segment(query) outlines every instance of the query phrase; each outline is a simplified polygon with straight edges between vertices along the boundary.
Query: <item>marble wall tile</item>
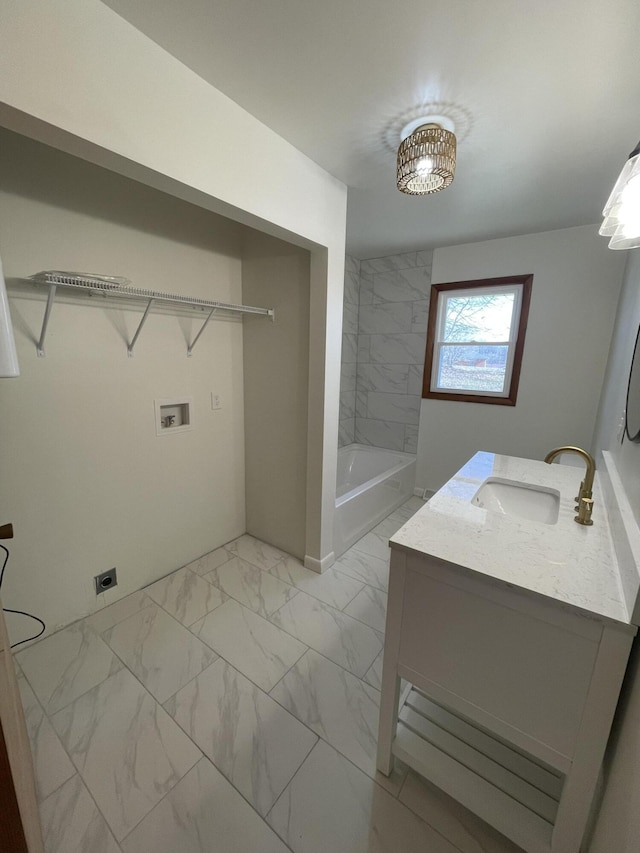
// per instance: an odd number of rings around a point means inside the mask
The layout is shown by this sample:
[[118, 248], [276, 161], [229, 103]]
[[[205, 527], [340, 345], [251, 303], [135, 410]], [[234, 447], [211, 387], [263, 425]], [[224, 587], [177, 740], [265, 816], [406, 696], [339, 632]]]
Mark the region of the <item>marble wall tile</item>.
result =
[[341, 392], [350, 391], [355, 391], [356, 389], [357, 367], [355, 363], [346, 363], [341, 366], [341, 381], [340, 386]]
[[163, 702], [215, 660], [216, 656], [211, 649], [158, 606], [154, 605], [117, 624], [103, 635], [105, 640], [113, 650], [159, 702]]
[[417, 456], [418, 448], [419, 426], [408, 424], [405, 427], [405, 431], [404, 452], [412, 455]]
[[357, 357], [358, 336], [355, 334], [342, 334], [342, 348], [341, 363], [356, 363]]
[[288, 853], [285, 845], [209, 760], [204, 757], [132, 832], [122, 844], [123, 853], [215, 853]]
[[198, 760], [202, 754], [163, 709], [128, 670], [123, 669], [53, 716], [52, 723], [117, 840], [124, 838]]
[[364, 587], [361, 583], [338, 572], [331, 568], [322, 573], [318, 573], [305, 568], [301, 562], [295, 557], [288, 557], [272, 569], [271, 573], [285, 582], [290, 584], [336, 609], [343, 609], [357, 594]]
[[47, 714], [53, 714], [122, 668], [122, 663], [92, 629], [82, 621], [72, 625], [17, 653], [17, 658], [29, 683]]
[[387, 592], [389, 575], [389, 558], [383, 559], [351, 548], [337, 560], [334, 566], [336, 570], [344, 573], [355, 579]]
[[182, 689], [165, 704], [165, 708], [203, 752], [256, 809], [264, 817], [315, 744], [317, 738], [293, 716], [222, 659], [215, 663]]
[[381, 649], [381, 642], [373, 630], [340, 611], [330, 607], [303, 592], [299, 592], [297, 596], [277, 611], [270, 619], [273, 623], [360, 678], [365, 673]]
[[356, 390], [351, 391], [342, 391], [340, 394], [340, 403], [339, 416], [340, 420], [349, 420], [355, 417], [355, 410]]
[[40, 813], [45, 853], [103, 853], [120, 853], [120, 849], [116, 843], [105, 821], [83, 783], [79, 775], [75, 775], [60, 787], [41, 804]]
[[[345, 262], [344, 298], [343, 305], [343, 329], [341, 367], [341, 410], [339, 422], [338, 445], [340, 447], [353, 443], [355, 434], [354, 404], [355, 400], [356, 380], [358, 317], [360, 294], [360, 261], [352, 256], [346, 255]], [[350, 410], [345, 409], [347, 403], [351, 403]], [[352, 392], [351, 397], [346, 397], [347, 392]]]
[[354, 304], [345, 302], [343, 306], [343, 334], [357, 334], [359, 319], [358, 320], [359, 311], [358, 304]]
[[418, 254], [417, 252], [409, 252], [405, 253], [401, 253], [390, 256], [397, 269], [403, 269], [417, 266], [418, 262], [417, 258]]
[[370, 336], [365, 334], [360, 334], [357, 338], [357, 359], [358, 365], [370, 362]]
[[359, 302], [360, 306], [371, 305], [373, 302], [373, 276], [361, 272], [360, 285]]
[[284, 552], [248, 534], [245, 534], [229, 543], [224, 547], [234, 555], [266, 571], [267, 571], [288, 555]]
[[342, 447], [354, 443], [355, 439], [355, 418], [353, 418], [348, 420], [340, 421], [339, 424], [338, 447]]
[[214, 570], [205, 577], [209, 582], [240, 603], [251, 610], [266, 618], [297, 594], [296, 589], [269, 573], [239, 558], [233, 559]]
[[44, 800], [67, 780], [75, 775], [75, 769], [60, 742], [56, 733], [41, 707], [23, 674], [19, 672], [17, 680], [25, 716], [25, 720], [29, 737], [36, 782], [38, 800]]
[[361, 261], [361, 271], [371, 274], [416, 267], [418, 265], [417, 252], [410, 252], [369, 259]]
[[427, 267], [431, 270], [433, 261], [433, 250], [425, 250], [417, 252], [417, 265]]
[[368, 417], [383, 421], [417, 425], [419, 421], [420, 405], [420, 397], [406, 395], [372, 392], [368, 392]]
[[403, 394], [409, 393], [407, 389], [409, 373], [412, 365], [404, 365], [364, 364], [358, 364], [357, 369], [357, 386], [359, 391], [373, 391]]
[[408, 379], [407, 384], [407, 394], [421, 396], [422, 392], [422, 387], [424, 368], [424, 363], [416, 364], [409, 365]]
[[371, 419], [357, 417], [355, 423], [355, 439], [356, 443], [371, 445], [376, 447], [402, 451], [404, 446], [404, 425], [400, 424]]
[[379, 692], [321, 655], [310, 649], [273, 690], [271, 695], [286, 709], [370, 776], [375, 775], [379, 705]]
[[412, 302], [412, 315], [410, 332], [426, 335], [427, 331], [429, 307], [429, 298]]
[[359, 390], [356, 392], [355, 407], [355, 416], [358, 418], [368, 418], [368, 392], [365, 390]]
[[233, 666], [267, 693], [295, 662], [300, 658], [307, 648], [304, 644], [233, 600], [229, 600], [193, 626], [191, 630]]
[[389, 267], [379, 268], [378, 261], [383, 259], [373, 258], [371, 259], [366, 259], [361, 261], [361, 275], [364, 274], [372, 275], [376, 272], [383, 271]]
[[357, 328], [359, 333], [367, 334], [388, 333], [405, 333], [411, 331], [413, 317], [412, 304], [407, 302], [386, 302], [373, 305], [361, 306]]
[[355, 257], [345, 253], [345, 271], [350, 272], [354, 272], [359, 275], [360, 267], [360, 260]]
[[387, 597], [385, 593], [373, 587], [367, 585], [363, 589], [344, 610], [344, 612], [376, 630], [385, 633], [386, 617]]
[[233, 555], [230, 551], [223, 547], [221, 547], [199, 558], [186, 566], [190, 570], [200, 575], [204, 575], [208, 573], [230, 559]]
[[408, 269], [377, 273], [374, 277], [373, 287], [374, 303], [378, 300], [389, 302], [397, 302], [401, 301], [412, 302], [423, 300], [428, 297], [431, 283], [429, 270], [423, 267]]
[[326, 853], [330, 851], [347, 851], [351, 853], [416, 853], [459, 853], [455, 847], [329, 745], [320, 740], [268, 816], [268, 821], [295, 853]]
[[[425, 354], [427, 320], [431, 281], [432, 251], [426, 250], [364, 260], [360, 265], [360, 301], [355, 414], [355, 441], [389, 449], [403, 450], [417, 447], [415, 431], [393, 428], [394, 424], [416, 426], [419, 422], [422, 372]], [[395, 399], [384, 395], [407, 395], [415, 399]]]
[[414, 334], [376, 334], [369, 336], [370, 346], [370, 362], [385, 364], [423, 364], [425, 353], [425, 336]]
[[345, 256], [345, 271], [353, 273], [359, 275], [360, 271], [360, 267], [361, 263], [359, 259], [347, 254]]
[[348, 270], [345, 274], [344, 285], [344, 303], [358, 305], [359, 301], [359, 295], [360, 283], [359, 274]]
[[185, 626], [189, 626], [225, 601], [226, 597], [223, 593], [198, 574], [188, 569], [184, 568], [173, 573], [146, 588], [145, 591], [150, 598]]
[[418, 444], [419, 426], [407, 424], [405, 427], [405, 437], [404, 452], [408, 453], [417, 454]]

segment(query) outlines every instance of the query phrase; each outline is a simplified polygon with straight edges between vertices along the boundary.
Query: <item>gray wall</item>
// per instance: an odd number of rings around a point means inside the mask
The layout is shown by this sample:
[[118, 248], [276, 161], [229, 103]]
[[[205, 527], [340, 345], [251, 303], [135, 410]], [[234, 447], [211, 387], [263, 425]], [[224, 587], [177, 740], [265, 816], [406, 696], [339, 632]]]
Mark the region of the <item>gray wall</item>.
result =
[[247, 303], [275, 308], [275, 319], [273, 323], [258, 317], [246, 317], [244, 321], [243, 347], [245, 375], [244, 394], [246, 521], [247, 532], [302, 559], [305, 555], [309, 370], [310, 260], [308, 251], [259, 232], [247, 232], [242, 255], [242, 299]]
[[432, 251], [422, 251], [360, 261], [347, 257], [345, 273], [345, 296], [343, 334], [340, 434], [340, 445], [354, 441], [379, 447], [416, 453], [431, 276]]
[[[605, 765], [605, 792], [590, 849], [591, 853], [636, 853], [640, 836], [640, 646], [636, 638], [617, 712]], [[601, 402], [596, 442], [599, 450], [609, 449], [616, 461], [617, 468], [638, 521], [640, 524], [640, 445], [626, 440], [620, 444], [618, 426], [626, 401], [627, 382], [640, 316], [640, 250], [628, 251], [628, 260]]]
[[[0, 381], [0, 518], [13, 522], [16, 533], [2, 592], [5, 606], [37, 613], [52, 631], [148, 584], [245, 532], [242, 320], [229, 317], [212, 320], [189, 359], [185, 351], [200, 327], [203, 318], [172, 311], [151, 312], [131, 359], [126, 349], [141, 319], [144, 303], [131, 304], [66, 292], [56, 299], [47, 336], [45, 358], [37, 358], [35, 342], [41, 331], [46, 290], [10, 284], [43, 269], [82, 270], [130, 277], [134, 286], [235, 303], [242, 302], [242, 229], [237, 224], [153, 189], [7, 131], [0, 131], [0, 251], [9, 285], [12, 317], [21, 372], [20, 378]], [[156, 436], [154, 399], [192, 396], [193, 430]], [[117, 566], [118, 586], [96, 598], [92, 576]], [[32, 626], [18, 616], [7, 622], [14, 643], [30, 635]], [[211, 391], [222, 396], [222, 409], [211, 411]]]
[[527, 274], [534, 274], [529, 317], [516, 407], [433, 399], [422, 400], [415, 487], [437, 490], [475, 453], [481, 450], [540, 460], [552, 447], [571, 443], [591, 450], [599, 402], [605, 372], [624, 267], [624, 253], [609, 250], [594, 224], [559, 230], [441, 248], [434, 250], [433, 281], [439, 283]]

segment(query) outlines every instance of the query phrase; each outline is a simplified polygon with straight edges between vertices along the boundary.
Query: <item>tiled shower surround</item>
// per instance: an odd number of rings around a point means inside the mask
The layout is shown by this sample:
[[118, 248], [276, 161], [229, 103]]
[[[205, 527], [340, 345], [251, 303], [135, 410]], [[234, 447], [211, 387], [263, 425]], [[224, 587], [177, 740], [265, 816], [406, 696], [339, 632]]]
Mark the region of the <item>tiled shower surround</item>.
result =
[[340, 414], [340, 446], [354, 442], [416, 454], [426, 339], [427, 319], [431, 281], [432, 251], [428, 250], [359, 261], [350, 257], [346, 257]]
[[355, 442], [355, 413], [357, 358], [358, 321], [360, 283], [360, 261], [347, 255], [345, 261], [345, 268], [341, 368], [339, 431], [339, 447]]

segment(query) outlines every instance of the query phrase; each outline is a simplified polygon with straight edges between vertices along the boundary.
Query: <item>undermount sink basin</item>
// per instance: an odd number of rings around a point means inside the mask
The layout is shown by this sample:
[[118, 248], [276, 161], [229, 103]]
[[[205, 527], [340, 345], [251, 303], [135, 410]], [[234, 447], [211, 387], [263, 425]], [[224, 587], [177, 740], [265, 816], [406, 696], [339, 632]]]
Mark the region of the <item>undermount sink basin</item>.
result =
[[558, 520], [560, 500], [559, 492], [555, 490], [520, 482], [497, 478], [488, 478], [480, 487], [472, 499], [472, 504], [487, 510], [510, 516], [514, 516], [527, 519], [531, 521], [555, 524]]

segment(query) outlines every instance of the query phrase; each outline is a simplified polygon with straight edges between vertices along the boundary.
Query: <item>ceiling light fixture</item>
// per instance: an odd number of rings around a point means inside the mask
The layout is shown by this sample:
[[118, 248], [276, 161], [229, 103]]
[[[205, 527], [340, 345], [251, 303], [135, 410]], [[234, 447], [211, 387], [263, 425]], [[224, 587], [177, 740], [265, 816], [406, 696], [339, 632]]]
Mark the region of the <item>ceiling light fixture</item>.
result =
[[401, 141], [397, 154], [397, 187], [402, 192], [413, 195], [425, 195], [441, 191], [450, 185], [454, 179], [456, 160], [456, 141], [453, 122], [446, 116], [426, 116], [414, 120], [405, 126], [401, 133]]
[[640, 247], [640, 142], [631, 153], [624, 166], [603, 211], [604, 220], [599, 230], [600, 235], [610, 236], [609, 248], [616, 250]]

